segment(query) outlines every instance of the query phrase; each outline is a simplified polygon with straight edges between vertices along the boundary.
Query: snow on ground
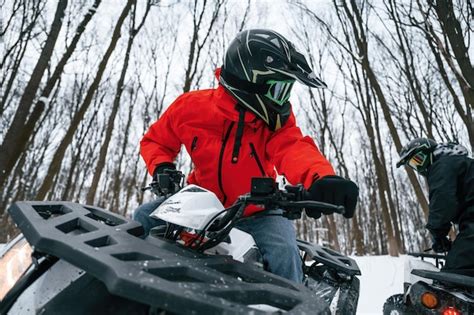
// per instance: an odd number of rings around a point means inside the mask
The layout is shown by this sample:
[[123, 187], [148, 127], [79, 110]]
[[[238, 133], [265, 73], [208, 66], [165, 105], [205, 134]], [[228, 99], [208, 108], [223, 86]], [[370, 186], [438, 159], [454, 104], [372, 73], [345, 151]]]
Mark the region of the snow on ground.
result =
[[386, 256], [365, 256], [361, 257], [353, 257], [357, 262], [362, 274], [360, 278], [360, 293], [358, 305], [358, 310], [357, 314], [382, 314], [383, 305], [386, 299], [391, 295], [403, 292], [404, 266], [405, 256], [396, 257]]

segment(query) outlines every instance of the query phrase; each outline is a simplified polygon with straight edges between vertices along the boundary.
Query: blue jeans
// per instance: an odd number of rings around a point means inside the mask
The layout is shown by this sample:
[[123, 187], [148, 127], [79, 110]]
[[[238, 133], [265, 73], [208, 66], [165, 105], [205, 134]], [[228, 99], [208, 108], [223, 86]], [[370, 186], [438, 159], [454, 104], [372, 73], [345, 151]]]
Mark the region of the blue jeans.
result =
[[298, 283], [302, 283], [303, 279], [302, 261], [299, 252], [296, 241], [296, 232], [292, 222], [286, 218], [281, 216], [262, 216], [260, 217], [251, 217], [237, 224], [237, 228], [250, 234], [254, 239], [263, 257], [264, 261], [267, 265], [269, 271], [275, 274]]
[[166, 225], [166, 222], [162, 220], [151, 217], [150, 218], [150, 214], [166, 199], [163, 196], [151, 202], [140, 205], [134, 212], [132, 216], [132, 219], [140, 223], [143, 227], [145, 232], [145, 236], [147, 236], [152, 228], [161, 225]]
[[[293, 225], [291, 221], [281, 216], [262, 216], [260, 217], [252, 217], [242, 221], [237, 224], [236, 228], [248, 233], [253, 237], [261, 253], [269, 271], [275, 274], [298, 283], [302, 283], [303, 277], [302, 262], [296, 242], [296, 233]], [[141, 224], [145, 230], [145, 234], [148, 235], [151, 228], [167, 223], [164, 221], [150, 217], [149, 214], [159, 206], [164, 201], [163, 197], [152, 202], [144, 204], [137, 208], [133, 214], [133, 219]]]

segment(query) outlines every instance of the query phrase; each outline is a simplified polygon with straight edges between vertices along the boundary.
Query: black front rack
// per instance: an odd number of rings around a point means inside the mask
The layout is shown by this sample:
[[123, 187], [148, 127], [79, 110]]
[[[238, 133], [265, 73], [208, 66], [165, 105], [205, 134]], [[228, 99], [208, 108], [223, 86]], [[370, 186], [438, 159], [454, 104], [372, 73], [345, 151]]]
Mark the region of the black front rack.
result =
[[361, 275], [361, 272], [355, 260], [349, 257], [343, 255], [337, 252], [326, 247], [321, 246], [304, 241], [300, 240], [297, 240], [297, 244], [300, 250], [304, 251], [308, 256], [308, 257], [316, 262], [321, 263], [335, 270], [335, 271], [344, 273], [350, 276]]
[[[434, 271], [415, 269], [410, 272], [413, 274], [423, 278], [435, 280], [444, 283], [472, 289], [474, 289], [474, 277], [472, 277], [465, 275], [448, 272], [443, 271], [437, 272], [439, 271]], [[474, 274], [473, 270], [469, 270], [470, 274]], [[462, 273], [462, 270], [458, 271]]]
[[154, 238], [142, 239], [143, 229], [138, 223], [103, 209], [69, 202], [16, 202], [9, 209], [11, 216], [35, 251], [51, 255], [67, 261], [103, 282], [110, 293], [174, 313], [224, 314], [268, 314], [268, 310], [280, 310], [296, 314], [308, 313], [317, 314], [329, 314], [328, 306], [309, 289], [305, 287], [264, 271], [255, 266], [239, 263], [229, 257], [200, 254], [166, 241]]

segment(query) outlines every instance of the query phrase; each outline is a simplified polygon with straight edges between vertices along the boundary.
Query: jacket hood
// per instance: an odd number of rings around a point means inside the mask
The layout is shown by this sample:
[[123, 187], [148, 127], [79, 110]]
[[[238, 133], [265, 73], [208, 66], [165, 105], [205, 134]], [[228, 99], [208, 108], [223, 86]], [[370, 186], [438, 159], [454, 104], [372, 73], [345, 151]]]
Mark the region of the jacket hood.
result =
[[436, 159], [437, 158], [443, 156], [467, 156], [470, 154], [469, 153], [466, 147], [465, 147], [460, 144], [449, 142], [451, 143], [439, 143], [435, 148], [433, 153]]

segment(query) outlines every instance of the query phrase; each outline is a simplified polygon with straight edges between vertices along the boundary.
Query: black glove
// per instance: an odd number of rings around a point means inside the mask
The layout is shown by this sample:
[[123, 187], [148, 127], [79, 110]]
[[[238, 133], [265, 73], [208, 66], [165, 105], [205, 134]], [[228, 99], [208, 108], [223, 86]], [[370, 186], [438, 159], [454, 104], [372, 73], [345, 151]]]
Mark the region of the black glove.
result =
[[437, 253], [443, 253], [448, 251], [452, 248], [451, 247], [452, 242], [445, 236], [446, 237], [433, 237], [432, 242], [432, 250]]
[[158, 175], [160, 174], [164, 174], [166, 169], [175, 170], [176, 170], [176, 166], [172, 163], [166, 162], [164, 163], [158, 164], [155, 168], [154, 172], [153, 173], [153, 181], [158, 181]]
[[[347, 218], [352, 218], [354, 214], [359, 192], [358, 186], [352, 181], [338, 176], [327, 176], [317, 180], [313, 183], [308, 191], [312, 200], [324, 202], [336, 205], [341, 205], [345, 207], [345, 211], [344, 216]], [[316, 210], [306, 210], [307, 215], [314, 218], [319, 218], [322, 214]]]
[[175, 170], [176, 168], [174, 164], [165, 162], [157, 165], [153, 173], [153, 177], [152, 190], [156, 195], [160, 196], [175, 192], [175, 184], [169, 174], [165, 174], [165, 170]]

